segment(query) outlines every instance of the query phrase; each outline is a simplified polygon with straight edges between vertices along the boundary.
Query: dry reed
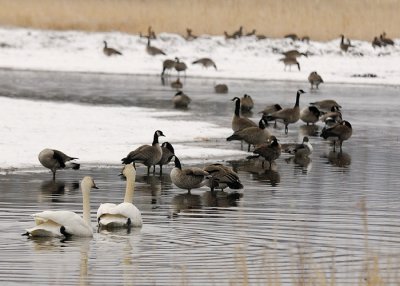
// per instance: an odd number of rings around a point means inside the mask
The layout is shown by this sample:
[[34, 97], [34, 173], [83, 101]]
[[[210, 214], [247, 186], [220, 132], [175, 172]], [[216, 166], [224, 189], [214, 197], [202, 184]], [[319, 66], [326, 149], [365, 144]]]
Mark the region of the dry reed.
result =
[[168, 32], [185, 34], [188, 27], [192, 28], [195, 34], [221, 35], [225, 30], [231, 33], [243, 25], [246, 33], [256, 28], [258, 34], [262, 34], [272, 37], [280, 37], [289, 33], [295, 33], [301, 36], [307, 35], [316, 40], [327, 40], [336, 38], [342, 33], [351, 38], [370, 40], [384, 31], [391, 37], [400, 37], [400, 18], [396, 16], [400, 8], [400, 0], [280, 0], [151, 0], [0, 0], [0, 25], [62, 30], [111, 31], [117, 31], [135, 34], [141, 32], [145, 33], [150, 24], [156, 32]]

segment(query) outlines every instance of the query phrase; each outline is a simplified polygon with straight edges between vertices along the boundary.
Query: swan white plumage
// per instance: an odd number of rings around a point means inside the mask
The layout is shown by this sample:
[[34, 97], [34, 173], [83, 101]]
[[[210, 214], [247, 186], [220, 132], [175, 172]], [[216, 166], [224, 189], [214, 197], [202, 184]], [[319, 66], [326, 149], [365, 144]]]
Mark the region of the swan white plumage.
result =
[[122, 173], [126, 178], [126, 190], [124, 200], [124, 202], [119, 204], [107, 203], [101, 204], [97, 212], [97, 218], [99, 226], [102, 227], [116, 228], [121, 227], [142, 227], [142, 218], [141, 213], [137, 207], [132, 203], [133, 199], [134, 189], [135, 185], [136, 171], [132, 164], [129, 164], [124, 166]]
[[74, 236], [89, 237], [93, 236], [93, 232], [90, 220], [90, 190], [93, 188], [98, 189], [92, 177], [86, 175], [81, 182], [81, 189], [83, 197], [83, 217], [71, 211], [45, 211], [33, 214], [36, 225], [32, 228], [28, 229], [26, 234], [30, 236], [52, 236], [56, 237], [67, 236]]

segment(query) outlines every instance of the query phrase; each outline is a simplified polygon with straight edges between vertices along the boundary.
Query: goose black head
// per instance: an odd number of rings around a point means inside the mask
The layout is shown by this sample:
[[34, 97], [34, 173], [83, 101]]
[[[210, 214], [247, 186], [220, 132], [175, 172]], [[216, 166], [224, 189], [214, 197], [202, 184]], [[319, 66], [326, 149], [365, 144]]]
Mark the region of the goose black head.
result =
[[103, 41], [105, 47], [107, 47], [107, 42], [105, 41]]
[[182, 91], [178, 91], [175, 95], [176, 96], [182, 95], [184, 93]]
[[319, 109], [317, 107], [313, 106], [309, 106], [308, 108], [311, 113], [318, 117], [322, 114], [321, 113]]
[[350, 123], [347, 121], [345, 120], [340, 123], [345, 126], [346, 126], [351, 129], [352, 127]]
[[239, 100], [240, 102], [240, 98], [239, 97], [235, 97], [231, 100], [234, 101]]
[[158, 130], [154, 133], [159, 137], [162, 136], [166, 137], [165, 136], [162, 131]]
[[303, 143], [308, 142], [309, 142], [309, 138], [306, 136], [304, 136], [303, 141]]
[[[174, 153], [174, 149], [172, 145], [168, 142], [163, 142], [161, 146], [162, 147], [166, 148], [173, 153]], [[168, 159], [172, 159], [172, 155], [171, 158]]]
[[303, 90], [301, 89], [300, 89], [296, 92], [299, 94], [307, 93]]

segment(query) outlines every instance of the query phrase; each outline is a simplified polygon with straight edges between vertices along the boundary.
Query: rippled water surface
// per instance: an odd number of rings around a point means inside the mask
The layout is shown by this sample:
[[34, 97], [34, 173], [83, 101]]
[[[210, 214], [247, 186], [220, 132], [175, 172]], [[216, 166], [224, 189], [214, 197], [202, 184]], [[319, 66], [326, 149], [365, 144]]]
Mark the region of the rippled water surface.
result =
[[[92, 221], [94, 226], [95, 211], [101, 202], [122, 200], [125, 184], [119, 177], [120, 166], [84, 167], [82, 171], [61, 171], [55, 182], [51, 181], [51, 174], [41, 168], [33, 171], [16, 171], [0, 176], [0, 250], [0, 282], [11, 284], [29, 283], [39, 285], [87, 285], [92, 284], [123, 285], [261, 285], [298, 284], [302, 281], [319, 285], [332, 280], [339, 284], [352, 281], [353, 285], [366, 283], [367, 273], [374, 273], [388, 285], [399, 281], [400, 259], [400, 187], [400, 155], [398, 110], [400, 109], [399, 88], [384, 86], [331, 85], [323, 83], [319, 92], [310, 92], [307, 83], [254, 81], [225, 81], [230, 87], [229, 95], [215, 95], [212, 88], [218, 80], [186, 78], [185, 90], [193, 99], [190, 110], [195, 120], [206, 120], [229, 128], [233, 109], [231, 98], [246, 93], [252, 95], [256, 103], [255, 111], [261, 110], [266, 104], [278, 102], [290, 106], [294, 104], [295, 91], [303, 87], [308, 93], [301, 98], [301, 106], [318, 99], [334, 98], [342, 105], [344, 118], [353, 124], [353, 136], [343, 144], [343, 153], [333, 153], [330, 144], [317, 136], [310, 136], [314, 149], [310, 161], [298, 162], [283, 153], [271, 170], [263, 169], [259, 161], [242, 158], [227, 158], [224, 163], [231, 165], [238, 173], [245, 188], [237, 192], [231, 191], [211, 193], [207, 188], [194, 190], [189, 194], [175, 187], [170, 181], [168, 168], [162, 176], [145, 174], [145, 168], [139, 168], [134, 201], [143, 214], [144, 225], [140, 230], [95, 233], [93, 238], [61, 241], [57, 239], [29, 239], [21, 234], [34, 223], [29, 214], [46, 209], [67, 209], [81, 212], [81, 198], [78, 183], [83, 173], [92, 175], [101, 189], [92, 192]], [[95, 104], [132, 105], [169, 110], [174, 92], [167, 84], [163, 85], [158, 77], [139, 77], [119, 75], [101, 75], [0, 71], [0, 95], [57, 101], [88, 102]], [[289, 127], [289, 135], [284, 135], [283, 129], [275, 131], [282, 143], [298, 142], [305, 133], [314, 134], [300, 123]], [[239, 143], [226, 142], [224, 137], [210, 142], [192, 143], [221, 147], [241, 148]], [[200, 159], [189, 164], [201, 167], [213, 161]]]

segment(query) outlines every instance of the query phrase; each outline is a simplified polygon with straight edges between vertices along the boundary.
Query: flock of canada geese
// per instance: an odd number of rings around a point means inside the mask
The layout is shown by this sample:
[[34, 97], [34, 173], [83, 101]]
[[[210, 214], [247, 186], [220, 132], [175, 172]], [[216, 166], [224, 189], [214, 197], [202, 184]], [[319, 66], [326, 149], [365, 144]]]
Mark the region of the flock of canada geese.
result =
[[[280, 157], [282, 152], [290, 153], [296, 158], [307, 158], [314, 151], [309, 139], [306, 135], [300, 144], [280, 144], [276, 131], [272, 132], [270, 123], [274, 122], [274, 128], [278, 122], [283, 123], [285, 135], [289, 131], [289, 126], [301, 120], [308, 125], [313, 125], [322, 121], [325, 125], [320, 134], [322, 138], [333, 141], [333, 152], [342, 152], [342, 144], [352, 136], [352, 127], [350, 123], [342, 118], [341, 107], [335, 100], [329, 99], [314, 102], [301, 110], [299, 104], [301, 96], [305, 91], [301, 89], [295, 93], [293, 107], [282, 107], [277, 103], [266, 106], [259, 114], [262, 115], [258, 123], [242, 115], [254, 108], [254, 102], [250, 95], [245, 94], [242, 98], [234, 97], [232, 100], [234, 104], [231, 126], [233, 133], [225, 140], [230, 141], [236, 140], [248, 144], [247, 151], [253, 153], [246, 158], [250, 160], [257, 158], [262, 161], [262, 166], [271, 169], [274, 161]], [[166, 137], [161, 130], [155, 130], [151, 145], [143, 145], [128, 153], [121, 161], [124, 166], [122, 173], [126, 178], [126, 187], [125, 196], [122, 203], [118, 204], [108, 203], [101, 204], [97, 211], [97, 225], [108, 229], [124, 227], [142, 227], [142, 220], [141, 213], [133, 203], [133, 198], [137, 164], [141, 164], [147, 167], [147, 173], [155, 172], [157, 165], [161, 174], [164, 166], [173, 161], [174, 166], [170, 172], [170, 177], [173, 184], [189, 193], [193, 189], [207, 186], [213, 191], [217, 189], [241, 189], [243, 186], [237, 173], [230, 167], [218, 163], [209, 165], [203, 168], [193, 167], [183, 167], [172, 145], [168, 142], [163, 142], [160, 146], [159, 137]], [[26, 231], [27, 236], [93, 236], [90, 215], [90, 190], [97, 187], [92, 177], [87, 176], [82, 179], [80, 185], [83, 196], [83, 217], [71, 211], [45, 211], [34, 214], [35, 226]], [[81, 165], [74, 160], [78, 158], [67, 155], [59, 150], [46, 148], [39, 153], [38, 159], [44, 167], [50, 169], [55, 180], [57, 170], [68, 168], [79, 169]], [[168, 71], [175, 69], [178, 73], [186, 71], [186, 64], [176, 59], [163, 61], [161, 76], [165, 76]], [[300, 66], [297, 61], [298, 57], [308, 55], [295, 50], [283, 52], [284, 57], [281, 61], [287, 66], [296, 65], [300, 71]], [[191, 101], [180, 89], [172, 99], [176, 108], [186, 108]], [[149, 55], [165, 54], [163, 51], [151, 45], [151, 39], [156, 37], [154, 32], [149, 26], [146, 50]], [[318, 89], [323, 80], [317, 72], [313, 72], [307, 77], [312, 89]], [[192, 62], [203, 66], [218, 69], [213, 60], [205, 57]], [[106, 56], [123, 55], [119, 51], [109, 47], [105, 41], [103, 51]], [[376, 45], [391, 44], [383, 33], [379, 38], [375, 37]], [[345, 43], [343, 35], [339, 47], [345, 52], [352, 46], [349, 40]], [[228, 87], [222, 84], [215, 87], [216, 93], [228, 93]], [[242, 37], [242, 27], [232, 35], [225, 33], [226, 37], [233, 38]], [[196, 39], [195, 35], [188, 29], [187, 39]]]

